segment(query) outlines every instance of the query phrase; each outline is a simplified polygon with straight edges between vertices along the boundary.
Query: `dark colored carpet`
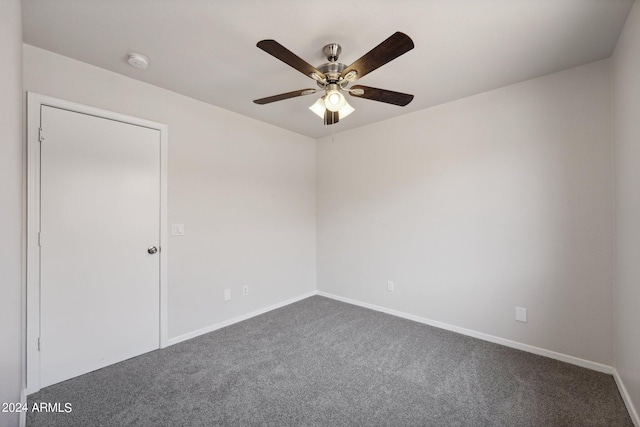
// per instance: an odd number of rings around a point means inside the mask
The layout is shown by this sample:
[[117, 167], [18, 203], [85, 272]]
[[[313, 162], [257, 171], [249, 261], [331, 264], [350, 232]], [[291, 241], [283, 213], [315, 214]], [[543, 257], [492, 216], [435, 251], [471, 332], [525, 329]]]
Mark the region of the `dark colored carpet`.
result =
[[44, 389], [28, 397], [29, 407], [38, 402], [72, 403], [71, 413], [27, 413], [28, 427], [45, 426], [210, 426], [214, 425], [331, 426], [608, 426], [633, 426], [612, 376], [314, 295], [302, 301], [162, 350], [155, 351]]

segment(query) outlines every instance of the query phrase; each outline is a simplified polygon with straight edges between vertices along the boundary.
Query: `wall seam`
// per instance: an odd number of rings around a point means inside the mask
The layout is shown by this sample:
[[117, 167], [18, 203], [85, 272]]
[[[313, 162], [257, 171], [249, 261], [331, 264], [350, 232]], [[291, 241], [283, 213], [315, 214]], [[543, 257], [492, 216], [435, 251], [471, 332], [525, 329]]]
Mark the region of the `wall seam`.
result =
[[616, 369], [617, 338], [617, 298], [618, 244], [618, 234], [617, 181], [616, 142], [616, 134], [615, 129], [616, 125], [615, 94], [615, 62], [614, 55], [611, 55], [609, 65], [610, 73], [609, 84], [610, 88], [609, 93], [609, 104], [610, 139], [612, 186], [612, 211], [613, 217], [611, 228], [612, 226], [612, 281], [611, 285], [612, 303], [612, 366]]

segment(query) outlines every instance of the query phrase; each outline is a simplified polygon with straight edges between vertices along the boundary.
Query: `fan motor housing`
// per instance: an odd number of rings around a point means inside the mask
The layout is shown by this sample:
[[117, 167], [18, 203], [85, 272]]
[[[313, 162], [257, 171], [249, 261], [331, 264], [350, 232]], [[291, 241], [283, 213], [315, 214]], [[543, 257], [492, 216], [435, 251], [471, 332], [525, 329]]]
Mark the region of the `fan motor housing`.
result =
[[329, 83], [338, 83], [340, 76], [342, 72], [346, 67], [346, 65], [341, 63], [335, 62], [331, 62], [320, 65], [320, 66], [316, 68], [326, 76]]
[[[330, 84], [336, 84], [340, 82], [340, 76], [342, 72], [346, 67], [346, 65], [338, 62], [337, 61], [342, 50], [341, 46], [336, 43], [332, 43], [325, 45], [322, 51], [329, 62], [321, 65], [316, 68], [326, 76], [326, 82]], [[324, 84], [318, 82], [319, 87], [324, 87]]]

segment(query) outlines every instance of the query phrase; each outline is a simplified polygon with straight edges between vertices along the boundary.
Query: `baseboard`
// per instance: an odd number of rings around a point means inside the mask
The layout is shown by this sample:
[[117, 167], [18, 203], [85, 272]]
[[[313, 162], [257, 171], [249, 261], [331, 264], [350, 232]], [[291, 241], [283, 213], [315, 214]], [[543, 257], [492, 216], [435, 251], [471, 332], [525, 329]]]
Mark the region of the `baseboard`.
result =
[[640, 417], [635, 407], [634, 406], [626, 388], [617, 370], [614, 368], [613, 376], [615, 380], [623, 400], [633, 422], [636, 427], [640, 427]]
[[167, 339], [167, 347], [184, 341], [231, 325], [268, 312], [316, 295], [316, 291], [315, 290], [284, 301], [237, 317], [212, 325], [175, 337]]
[[460, 327], [410, 314], [387, 308], [347, 298], [321, 291], [317, 291], [317, 295], [382, 312], [399, 317], [447, 330], [468, 336], [535, 354], [608, 374], [613, 374], [614, 370], [611, 366], [606, 365], [541, 348], [491, 335]]
[[[21, 427], [25, 427], [26, 425], [26, 411], [21, 411], [19, 417], [19, 426]], [[21, 395], [20, 402], [22, 406], [26, 405], [27, 401], [27, 390], [28, 389], [24, 388], [21, 393]]]

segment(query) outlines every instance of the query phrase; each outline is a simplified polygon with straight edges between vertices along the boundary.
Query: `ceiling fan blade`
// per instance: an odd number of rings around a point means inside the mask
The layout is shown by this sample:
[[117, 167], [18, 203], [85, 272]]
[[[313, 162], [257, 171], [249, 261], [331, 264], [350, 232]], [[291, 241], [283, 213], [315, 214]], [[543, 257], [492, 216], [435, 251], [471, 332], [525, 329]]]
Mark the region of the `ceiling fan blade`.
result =
[[262, 105], [274, 102], [291, 98], [310, 94], [315, 93], [319, 90], [315, 89], [304, 89], [302, 90], [298, 90], [286, 93], [284, 93], [272, 96], [259, 99], [253, 101], [254, 103]]
[[314, 78], [316, 80], [324, 80], [326, 79], [325, 75], [314, 67], [274, 40], [269, 39], [267, 40], [263, 40], [257, 43], [257, 47], [268, 53], [304, 74], [308, 77]]
[[339, 113], [337, 112], [333, 112], [327, 109], [326, 111], [325, 109], [324, 124], [327, 125], [332, 125], [339, 122]]
[[400, 32], [396, 32], [391, 36], [343, 70], [341, 77], [345, 78], [350, 71], [354, 71], [358, 74], [346, 80], [354, 81], [409, 51], [414, 48], [414, 44], [411, 38], [405, 34]]
[[[405, 106], [413, 100], [414, 95], [408, 94], [387, 90], [370, 87], [366, 86], [356, 85], [351, 88], [350, 95], [357, 97], [391, 104], [401, 106]], [[362, 93], [358, 92], [362, 91]]]

